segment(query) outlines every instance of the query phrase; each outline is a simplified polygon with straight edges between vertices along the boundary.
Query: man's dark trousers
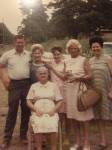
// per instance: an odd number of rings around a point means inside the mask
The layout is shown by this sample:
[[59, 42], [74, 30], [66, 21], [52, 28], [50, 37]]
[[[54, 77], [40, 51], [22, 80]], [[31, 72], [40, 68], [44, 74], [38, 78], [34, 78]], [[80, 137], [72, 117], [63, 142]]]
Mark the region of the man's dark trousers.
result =
[[11, 80], [9, 87], [8, 98], [8, 107], [9, 105], [8, 113], [7, 117], [6, 122], [4, 133], [4, 142], [10, 142], [16, 122], [17, 114], [19, 105], [20, 103], [21, 109], [21, 117], [20, 134], [20, 138], [22, 138], [26, 137], [27, 132], [28, 128], [29, 117], [30, 115], [30, 111], [26, 104], [26, 97], [30, 86], [30, 82], [29, 79], [25, 79], [21, 80]]

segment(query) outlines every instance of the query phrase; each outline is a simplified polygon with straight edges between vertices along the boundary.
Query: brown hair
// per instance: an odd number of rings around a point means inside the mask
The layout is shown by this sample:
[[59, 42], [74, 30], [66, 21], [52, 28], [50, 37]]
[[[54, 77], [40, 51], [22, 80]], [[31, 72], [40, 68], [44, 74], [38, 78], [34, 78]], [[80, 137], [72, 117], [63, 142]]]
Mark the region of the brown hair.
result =
[[24, 39], [25, 38], [24, 35], [15, 35], [14, 37], [14, 41], [16, 41], [18, 39]]
[[56, 46], [52, 48], [51, 51], [54, 55], [55, 51], [57, 51], [61, 53], [62, 53], [62, 49], [63, 51], [62, 47]]

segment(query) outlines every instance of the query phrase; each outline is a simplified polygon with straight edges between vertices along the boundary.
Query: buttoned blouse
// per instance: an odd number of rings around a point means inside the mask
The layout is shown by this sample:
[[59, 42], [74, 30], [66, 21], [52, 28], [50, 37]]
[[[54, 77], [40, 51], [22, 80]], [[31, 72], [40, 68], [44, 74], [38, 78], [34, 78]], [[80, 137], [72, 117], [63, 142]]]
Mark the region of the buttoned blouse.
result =
[[32, 84], [27, 96], [27, 99], [31, 99], [31, 100], [35, 99], [36, 100], [47, 99], [55, 101], [59, 101], [63, 99], [60, 93], [59, 89], [55, 83], [49, 81], [45, 84], [41, 84], [40, 82], [35, 82], [37, 83]]
[[81, 77], [85, 75], [84, 64], [84, 60], [85, 62], [86, 58], [79, 55], [78, 57], [69, 59], [70, 60], [66, 61], [66, 71], [70, 72], [74, 77]]

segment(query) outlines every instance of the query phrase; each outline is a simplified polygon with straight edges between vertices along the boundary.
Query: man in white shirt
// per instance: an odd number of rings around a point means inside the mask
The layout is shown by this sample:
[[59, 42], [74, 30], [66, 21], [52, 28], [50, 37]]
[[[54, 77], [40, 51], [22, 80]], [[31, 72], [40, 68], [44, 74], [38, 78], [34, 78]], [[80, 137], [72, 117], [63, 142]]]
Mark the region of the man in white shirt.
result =
[[20, 103], [21, 109], [21, 119], [20, 132], [20, 136], [21, 140], [27, 139], [26, 138], [27, 131], [28, 127], [28, 123], [30, 114], [30, 111], [26, 105], [26, 96], [30, 86], [29, 72], [30, 68], [30, 55], [28, 51], [24, 50], [25, 41], [23, 36], [21, 35], [16, 35], [14, 41], [15, 48], [3, 54], [0, 59], [0, 69], [1, 79], [5, 87], [8, 91], [8, 106], [9, 106], [4, 133], [4, 142], [3, 147], [5, 148], [9, 146], [12, 136], [14, 128], [16, 123], [17, 113], [19, 105]]

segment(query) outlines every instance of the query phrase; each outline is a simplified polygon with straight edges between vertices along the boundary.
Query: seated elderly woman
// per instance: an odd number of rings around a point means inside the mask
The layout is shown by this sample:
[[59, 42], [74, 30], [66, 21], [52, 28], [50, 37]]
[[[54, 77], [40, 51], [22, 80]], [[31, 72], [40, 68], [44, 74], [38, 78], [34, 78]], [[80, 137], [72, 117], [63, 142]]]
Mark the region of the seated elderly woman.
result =
[[32, 111], [30, 120], [34, 133], [35, 140], [37, 144], [36, 145], [38, 150], [42, 150], [42, 138], [43, 134], [46, 135], [46, 134], [50, 136], [51, 146], [51, 150], [56, 150], [57, 148], [57, 141], [58, 123], [59, 119], [58, 114], [57, 112], [63, 102], [62, 99], [62, 97], [58, 88], [55, 83], [48, 81], [48, 69], [45, 67], [40, 67], [39, 69], [38, 67], [37, 74], [38, 82], [35, 83], [31, 85], [31, 87], [27, 96], [27, 104]]

